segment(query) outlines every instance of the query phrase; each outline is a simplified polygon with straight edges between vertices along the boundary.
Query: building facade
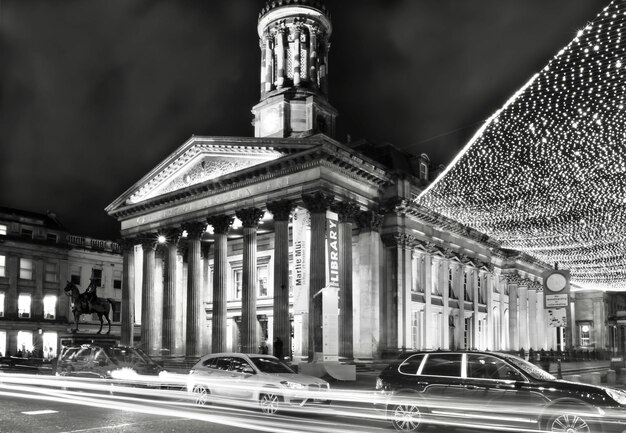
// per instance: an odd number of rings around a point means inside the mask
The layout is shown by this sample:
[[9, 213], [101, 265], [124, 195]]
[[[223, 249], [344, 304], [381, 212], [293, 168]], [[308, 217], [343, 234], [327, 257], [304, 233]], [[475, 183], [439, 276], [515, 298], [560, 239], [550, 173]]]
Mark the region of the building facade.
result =
[[261, 54], [261, 101], [253, 107], [255, 137], [192, 137], [106, 208], [120, 223], [123, 241], [122, 343], [133, 343], [133, 323], [141, 323], [140, 343], [149, 353], [196, 357], [208, 352], [233, 351], [256, 352], [264, 340], [277, 355], [292, 356], [295, 361], [370, 361], [402, 350], [464, 348], [496, 350], [549, 349], [564, 345], [567, 332], [574, 341], [605, 348], [609, 341], [605, 331], [606, 313], [601, 292], [581, 295], [589, 309], [583, 308], [566, 329], [551, 326], [549, 310], [543, 304], [543, 276], [550, 266], [518, 252], [504, 249], [494, 239], [417, 205], [415, 199], [434, 175], [427, 155], [407, 155], [388, 145], [378, 146], [364, 141], [343, 143], [334, 138], [336, 111], [328, 100], [328, 55], [332, 26], [322, 1], [269, 1], [259, 16], [258, 26]]
[[[69, 297], [63, 292], [68, 280], [72, 281], [83, 291], [89, 283], [91, 278], [95, 278], [98, 289], [98, 296], [116, 300], [110, 318], [119, 325], [121, 305], [122, 260], [118, 244], [69, 234], [53, 213], [42, 214], [7, 208], [0, 208], [0, 353], [5, 356], [22, 354], [46, 358], [52, 358], [57, 355], [59, 348], [59, 336], [68, 333], [74, 320]], [[82, 331], [98, 329], [99, 323], [97, 317], [83, 316], [79, 325]]]

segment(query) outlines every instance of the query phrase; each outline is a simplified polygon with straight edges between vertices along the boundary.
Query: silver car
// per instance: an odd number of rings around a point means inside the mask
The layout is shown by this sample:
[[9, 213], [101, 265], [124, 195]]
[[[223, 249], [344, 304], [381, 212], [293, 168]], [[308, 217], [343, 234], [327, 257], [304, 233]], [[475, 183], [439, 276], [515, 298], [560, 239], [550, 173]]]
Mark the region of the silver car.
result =
[[203, 356], [194, 366], [189, 373], [187, 387], [188, 392], [193, 393], [196, 404], [205, 405], [218, 401], [230, 403], [243, 401], [259, 407], [265, 414], [274, 414], [282, 407], [301, 407], [311, 403], [329, 403], [328, 398], [329, 384], [323, 379], [296, 373], [287, 365], [274, 356], [260, 354], [218, 353]]

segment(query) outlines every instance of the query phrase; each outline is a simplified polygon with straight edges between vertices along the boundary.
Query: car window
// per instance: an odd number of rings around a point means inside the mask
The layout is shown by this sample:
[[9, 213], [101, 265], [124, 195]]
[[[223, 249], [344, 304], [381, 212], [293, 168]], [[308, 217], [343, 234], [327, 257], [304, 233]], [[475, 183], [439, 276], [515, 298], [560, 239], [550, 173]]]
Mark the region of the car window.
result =
[[63, 352], [62, 356], [62, 360], [68, 360], [72, 358], [79, 350], [81, 348], [75, 347], [71, 347], [73, 348], [68, 348]]
[[399, 372], [405, 374], [416, 375], [424, 357], [423, 353], [418, 355], [414, 355], [410, 357], [403, 361], [399, 367]]
[[82, 347], [76, 352], [72, 358], [72, 360], [76, 361], [77, 362], [86, 362], [90, 360], [91, 352], [91, 348], [87, 347]]
[[462, 354], [440, 353], [435, 354], [429, 354], [426, 359], [425, 364], [422, 370], [422, 375], [445, 376], [455, 377], [456, 376], [461, 377]]
[[216, 366], [218, 358], [214, 357], [212, 357], [207, 359], [201, 364], [205, 367], [210, 368], [216, 368]]
[[108, 359], [103, 349], [99, 348], [101, 349], [95, 349], [95, 352], [93, 360], [100, 365], [104, 366], [109, 364]]
[[515, 356], [509, 355], [505, 355], [507, 360], [535, 379], [542, 380], [555, 380], [557, 378], [534, 365], [522, 359]]
[[247, 367], [251, 368], [250, 364], [245, 360], [244, 359], [236, 357], [232, 359], [230, 370], [231, 368], [231, 371], [239, 372], [243, 372], [246, 367]]
[[228, 370], [230, 365], [231, 359], [232, 358], [226, 358], [222, 357], [217, 359], [216, 366], [215, 368], [219, 370]]
[[509, 380], [520, 379], [521, 377], [518, 371], [513, 367], [504, 361], [494, 356], [481, 354], [468, 354], [467, 361], [467, 378], [493, 379], [498, 380]]
[[251, 360], [260, 371], [266, 373], [295, 373], [292, 369], [282, 362], [275, 358], [271, 357], [252, 357]]

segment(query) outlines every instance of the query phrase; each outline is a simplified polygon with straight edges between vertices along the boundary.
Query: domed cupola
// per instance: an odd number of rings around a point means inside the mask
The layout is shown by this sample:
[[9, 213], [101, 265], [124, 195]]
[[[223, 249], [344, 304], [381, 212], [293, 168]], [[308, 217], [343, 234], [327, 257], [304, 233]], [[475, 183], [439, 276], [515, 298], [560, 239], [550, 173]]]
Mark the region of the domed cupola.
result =
[[273, 0], [267, 2], [259, 15], [258, 26], [261, 54], [261, 98], [259, 103], [253, 107], [255, 133], [255, 137], [304, 137], [318, 133], [334, 136], [337, 111], [328, 103], [328, 53], [330, 46], [329, 40], [332, 30], [329, 15], [323, 2], [318, 0]]

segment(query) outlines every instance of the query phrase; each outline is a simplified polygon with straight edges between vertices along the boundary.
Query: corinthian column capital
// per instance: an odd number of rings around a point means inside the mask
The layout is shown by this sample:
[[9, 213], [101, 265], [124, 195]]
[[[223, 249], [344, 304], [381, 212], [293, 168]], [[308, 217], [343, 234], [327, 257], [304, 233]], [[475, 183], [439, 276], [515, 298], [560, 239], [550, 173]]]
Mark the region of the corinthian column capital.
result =
[[267, 209], [272, 213], [274, 221], [288, 221], [291, 213], [295, 207], [294, 203], [290, 200], [278, 200], [280, 201], [267, 202]]
[[207, 223], [198, 221], [193, 222], [189, 222], [182, 225], [182, 229], [187, 232], [187, 238], [191, 240], [195, 240], [200, 239], [206, 230]]
[[236, 217], [241, 220], [243, 228], [257, 228], [261, 219], [264, 214], [263, 210], [256, 208], [252, 207], [238, 210], [235, 213]]
[[211, 216], [207, 218], [208, 224], [212, 226], [214, 230], [214, 234], [228, 234], [234, 220], [234, 217], [230, 215], [214, 215], [216, 216]]
[[319, 191], [312, 194], [303, 194], [302, 197], [306, 208], [308, 209], [310, 213], [323, 213], [327, 211], [334, 200], [334, 195]]

